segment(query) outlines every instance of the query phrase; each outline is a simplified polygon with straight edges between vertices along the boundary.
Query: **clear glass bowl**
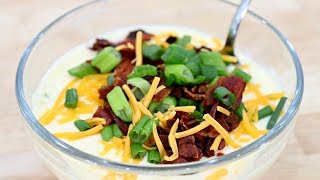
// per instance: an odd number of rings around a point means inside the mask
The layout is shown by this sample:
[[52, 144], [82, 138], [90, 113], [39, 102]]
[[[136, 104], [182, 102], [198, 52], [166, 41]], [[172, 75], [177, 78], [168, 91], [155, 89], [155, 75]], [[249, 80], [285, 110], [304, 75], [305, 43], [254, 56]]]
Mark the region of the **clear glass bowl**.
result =
[[111, 161], [94, 156], [72, 147], [56, 138], [41, 125], [31, 109], [32, 101], [31, 97], [41, 79], [56, 59], [72, 48], [104, 33], [116, 29], [128, 26], [146, 24], [186, 26], [209, 33], [220, 39], [225, 39], [228, 31], [229, 24], [238, 5], [223, 1], [201, 0], [186, 0], [182, 1], [168, 0], [157, 1], [153, 0], [124, 0], [120, 1], [114, 0], [98, 0], [78, 7], [63, 15], [43, 29], [34, 39], [26, 50], [21, 60], [17, 71], [16, 82], [16, 93], [18, 102], [25, 119], [27, 129], [34, 141], [35, 149], [45, 161], [50, 169], [61, 179], [89, 179], [99, 178], [105, 175], [110, 171], [125, 173], [138, 174], [141, 179], [168, 177], [175, 179], [184, 178], [199, 178], [203, 179], [209, 174], [222, 168], [228, 169], [228, 177], [240, 179], [258, 177], [274, 162], [284, 147], [294, 127], [296, 114], [302, 99], [303, 89], [303, 72], [297, 54], [286, 38], [272, 25], [267, 21], [253, 12], [249, 12], [241, 25], [236, 44], [236, 52], [240, 52], [245, 56], [257, 61], [274, 72], [283, 86], [288, 97], [288, 101], [285, 113], [272, 130], [254, 142], [234, 152], [218, 158], [210, 158], [204, 161], [184, 164], [144, 166], [125, 164]]

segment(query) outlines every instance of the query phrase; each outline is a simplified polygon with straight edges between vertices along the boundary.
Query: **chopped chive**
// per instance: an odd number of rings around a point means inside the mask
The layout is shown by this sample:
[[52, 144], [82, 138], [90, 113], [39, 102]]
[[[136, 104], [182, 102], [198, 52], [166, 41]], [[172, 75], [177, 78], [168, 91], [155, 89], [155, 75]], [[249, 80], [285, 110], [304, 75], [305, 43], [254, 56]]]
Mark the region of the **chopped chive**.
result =
[[76, 108], [78, 101], [78, 97], [77, 90], [74, 88], [70, 88], [72, 89], [68, 89], [66, 92], [65, 105], [67, 108]]
[[282, 97], [279, 102], [274, 111], [267, 125], [267, 129], [269, 130], [273, 128], [277, 121], [283, 108], [285, 104], [287, 99], [286, 97]]
[[185, 35], [181, 38], [178, 38], [175, 43], [175, 44], [179, 45], [183, 47], [185, 47], [189, 44], [191, 40], [191, 36], [187, 35]]
[[113, 130], [113, 125], [107, 125], [109, 126], [105, 126], [101, 132], [101, 136], [104, 141], [109, 141], [114, 137]]
[[135, 125], [131, 131], [130, 130], [129, 136], [131, 140], [131, 141], [139, 143], [140, 141], [141, 143], [140, 132], [142, 129], [147, 123], [150, 119], [150, 117], [146, 115], [144, 115], [140, 121]]
[[115, 137], [120, 137], [124, 136], [124, 135], [117, 124], [112, 124], [113, 134]]
[[132, 78], [128, 79], [127, 84], [134, 85], [132, 86], [136, 87], [145, 95], [147, 94], [150, 88], [150, 83], [146, 80], [140, 77], [134, 77], [136, 78]]
[[160, 154], [158, 150], [149, 150], [148, 153], [147, 160], [149, 163], [158, 164], [162, 161], [161, 160]]
[[132, 90], [132, 92], [136, 98], [138, 100], [144, 99], [142, 98], [146, 95], [137, 87], [134, 87]]
[[220, 86], [216, 88], [213, 93], [213, 96], [216, 98], [228, 107], [231, 107], [236, 101], [236, 96], [227, 89], [224, 87], [222, 86]]
[[171, 65], [166, 65], [165, 68], [164, 73], [166, 78], [168, 79], [172, 73], [175, 77], [176, 77], [175, 82], [179, 84], [185, 84], [192, 83], [194, 80], [193, 74], [192, 73], [187, 66], [186, 66], [182, 64], [173, 64]]
[[201, 71], [200, 67], [200, 63], [196, 61], [190, 60], [186, 63], [184, 64], [190, 69], [194, 76], [195, 76], [199, 75]]
[[216, 67], [211, 65], [207, 65], [201, 64], [200, 67], [201, 73], [204, 77], [205, 75], [205, 80], [209, 82], [213, 80], [216, 76], [217, 78], [218, 73]]
[[92, 127], [85, 121], [80, 119], [75, 121], [74, 122], [75, 126], [81, 131], [85, 131], [91, 129]]
[[141, 144], [137, 143], [132, 143], [130, 146], [131, 152], [131, 156], [135, 159], [140, 159], [144, 157], [147, 153], [147, 150], [144, 149]]
[[159, 125], [159, 120], [157, 119], [150, 119], [141, 130], [139, 134], [140, 138], [140, 142], [138, 143], [142, 143], [142, 144], [146, 142], [149, 138], [151, 135], [153, 130], [152, 127], [153, 129], [153, 124], [156, 123], [154, 124]]
[[173, 74], [171, 74], [167, 77], [166, 78], [166, 84], [164, 85], [169, 86], [170, 86], [175, 82], [176, 78], [177, 77]]
[[258, 118], [259, 120], [264, 118], [265, 117], [266, 117], [272, 114], [273, 112], [273, 108], [272, 110], [271, 106], [267, 105], [269, 106], [266, 106], [260, 110], [258, 112]]
[[114, 75], [111, 75], [107, 77], [107, 84], [109, 85], [113, 83], [114, 81]]
[[196, 122], [201, 122], [205, 119], [203, 119], [203, 114], [199, 111], [195, 111], [191, 114], [196, 117]]
[[166, 50], [162, 57], [161, 57], [166, 64], [180, 64], [184, 63], [188, 56], [188, 50], [187, 50], [181, 46], [176, 44], [171, 44]]
[[198, 75], [198, 76], [194, 78], [194, 80], [190, 83], [187, 84], [189, 85], [196, 85], [200, 84], [206, 80], [206, 77], [202, 75]]
[[91, 64], [87, 63], [83, 63], [77, 66], [72, 68], [73, 69], [68, 70], [68, 73], [73, 76], [80, 78], [82, 78], [88, 75], [95, 74], [99, 73], [97, 71]]
[[211, 82], [209, 85], [211, 86], [215, 85], [218, 81], [220, 77], [218, 76], [216, 76]]
[[143, 56], [148, 58], [149, 59], [153, 61], [160, 60], [165, 50], [163, 47], [156, 45], [150, 45], [144, 44], [142, 50]]
[[234, 110], [234, 113], [237, 117], [238, 115], [239, 121], [242, 121], [243, 117], [242, 112], [243, 110], [247, 111], [243, 103], [241, 102], [239, 106]]
[[128, 75], [127, 77], [130, 78], [139, 77], [152, 76], [156, 76], [158, 74], [157, 69], [158, 68], [152, 65], [146, 64], [144, 65], [142, 65], [134, 67], [133, 72]]
[[231, 75], [234, 75], [239, 77], [246, 81], [248, 83], [250, 81], [251, 77], [251, 75], [250, 75], [239, 68], [235, 68], [231, 73]]
[[223, 76], [227, 75], [227, 72], [226, 65], [223, 60], [220, 53], [218, 52], [205, 52], [203, 51], [199, 53], [199, 54], [201, 58], [203, 66], [204, 65], [214, 66], [216, 68], [218, 76]]
[[195, 101], [181, 97], [180, 97], [178, 101], [178, 105], [181, 106], [195, 106], [197, 103]]
[[115, 115], [121, 119], [126, 122], [131, 122], [132, 120], [132, 115], [133, 111], [121, 88], [118, 86], [117, 85], [114, 89], [107, 94], [107, 99], [112, 109], [112, 110], [115, 114]]
[[175, 98], [171, 96], [168, 96], [164, 98], [161, 102], [157, 102], [153, 101], [150, 103], [149, 108], [150, 112], [155, 113], [159, 111], [163, 113], [167, 111], [171, 106], [177, 106], [177, 102]]
[[98, 54], [92, 61], [91, 64], [96, 67], [102, 72], [100, 73], [107, 73], [111, 71], [119, 64], [120, 64], [122, 58], [120, 53], [112, 47], [111, 46], [107, 46], [109, 47], [106, 47], [100, 52]]

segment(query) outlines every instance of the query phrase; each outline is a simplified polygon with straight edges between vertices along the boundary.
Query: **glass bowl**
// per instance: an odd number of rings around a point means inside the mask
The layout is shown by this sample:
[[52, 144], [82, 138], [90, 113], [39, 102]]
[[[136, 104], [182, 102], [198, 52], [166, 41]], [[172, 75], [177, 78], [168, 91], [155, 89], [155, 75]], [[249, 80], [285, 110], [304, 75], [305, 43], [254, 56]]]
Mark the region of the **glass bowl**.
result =
[[190, 178], [205, 178], [209, 175], [224, 168], [228, 171], [227, 177], [231, 179], [239, 179], [259, 177], [276, 159], [286, 144], [294, 128], [296, 114], [302, 99], [303, 89], [303, 72], [297, 54], [292, 46], [279, 30], [263, 18], [251, 11], [247, 15], [241, 25], [236, 43], [236, 54], [240, 53], [244, 56], [253, 59], [275, 73], [287, 96], [288, 100], [284, 115], [268, 133], [252, 143], [236, 151], [218, 158], [209, 158], [203, 161], [185, 164], [159, 165], [145, 166], [119, 163], [97, 157], [84, 152], [71, 146], [56, 138], [39, 123], [32, 110], [32, 95], [41, 79], [55, 60], [72, 48], [105, 33], [116, 29], [134, 25], [171, 25], [189, 27], [211, 34], [220, 39], [225, 40], [229, 25], [237, 7], [234, 3], [223, 1], [201, 0], [186, 0], [182, 1], [168, 0], [133, 0], [97, 0], [80, 6], [68, 12], [55, 20], [42, 30], [29, 45], [22, 57], [18, 67], [16, 78], [16, 95], [22, 114], [24, 115], [27, 129], [34, 142], [35, 150], [56, 176], [62, 179], [97, 179], [103, 177], [109, 173], [116, 172], [120, 177], [127, 178], [132, 174], [138, 175], [139, 179], [160, 178], [171, 178], [175, 179]]

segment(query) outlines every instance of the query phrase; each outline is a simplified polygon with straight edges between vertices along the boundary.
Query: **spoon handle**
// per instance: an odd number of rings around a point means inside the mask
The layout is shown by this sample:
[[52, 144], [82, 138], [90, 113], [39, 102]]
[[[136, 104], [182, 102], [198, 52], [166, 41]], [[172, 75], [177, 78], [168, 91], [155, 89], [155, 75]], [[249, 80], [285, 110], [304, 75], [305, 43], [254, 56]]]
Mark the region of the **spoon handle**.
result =
[[229, 31], [225, 47], [229, 49], [233, 55], [233, 53], [235, 40], [240, 24], [242, 20], [246, 14], [249, 8], [249, 6], [251, 2], [251, 0], [242, 0], [241, 3], [238, 8], [235, 15], [234, 15]]

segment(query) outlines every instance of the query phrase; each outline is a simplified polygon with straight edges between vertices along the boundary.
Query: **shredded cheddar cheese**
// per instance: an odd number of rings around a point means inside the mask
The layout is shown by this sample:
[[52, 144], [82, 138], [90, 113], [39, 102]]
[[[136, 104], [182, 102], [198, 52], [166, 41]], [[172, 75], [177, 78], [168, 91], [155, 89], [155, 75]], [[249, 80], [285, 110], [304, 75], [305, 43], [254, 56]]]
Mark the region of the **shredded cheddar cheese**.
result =
[[176, 160], [179, 156], [178, 148], [175, 136], [175, 134], [178, 128], [179, 123], [179, 119], [177, 119], [173, 125], [169, 133], [168, 139], [170, 147], [171, 147], [173, 154], [170, 156], [164, 156], [164, 159], [167, 161], [172, 161]]
[[99, 126], [96, 126], [86, 131], [78, 132], [72, 132], [58, 133], [54, 133], [54, 137], [55, 135], [56, 137], [62, 139], [60, 138], [64, 138], [67, 139], [71, 141], [76, 140], [89, 136], [96, 134], [102, 130], [103, 128], [103, 126], [101, 125], [97, 125]]
[[92, 118], [85, 120], [86, 122], [87, 123], [91, 126], [101, 125], [99, 124], [104, 125], [106, 124], [106, 120], [102, 118], [101, 118], [96, 117]]
[[155, 142], [160, 154], [160, 157], [163, 158], [165, 156], [167, 156], [166, 152], [160, 139], [157, 131], [156, 125], [154, 122], [153, 127], [153, 135]]
[[178, 107], [171, 107], [170, 106], [169, 111], [175, 111], [190, 112], [194, 112], [196, 108], [195, 106], [180, 106]]
[[206, 121], [201, 122], [199, 125], [198, 125], [192, 128], [182, 132], [175, 133], [175, 138], [179, 139], [180, 138], [186, 137], [187, 136], [192, 135], [202, 130], [203, 129], [204, 129], [210, 125], [210, 123]]
[[223, 168], [221, 169], [220, 169], [212, 174], [206, 177], [205, 180], [220, 180], [222, 177], [227, 175], [228, 174], [228, 170], [224, 168]]
[[243, 118], [242, 122], [245, 130], [247, 131], [252, 138], [257, 139], [259, 137], [259, 133], [256, 127], [249, 122], [249, 119], [247, 113], [246, 114], [245, 110], [242, 111]]
[[155, 93], [156, 94], [160, 92], [160, 91], [166, 88], [164, 85], [159, 86], [156, 90]]
[[135, 54], [136, 52], [136, 66], [138, 66], [142, 65], [143, 61], [142, 52], [142, 43], [143, 33], [140, 31], [138, 31], [136, 35]]
[[154, 147], [150, 147], [144, 144], [142, 144], [143, 148], [145, 148], [147, 150], [156, 150], [158, 148]]
[[217, 106], [217, 111], [218, 111], [228, 116], [230, 115], [230, 111], [220, 106]]
[[210, 123], [221, 135], [228, 145], [232, 146], [234, 148], [240, 148], [240, 145], [239, 145], [231, 138], [226, 130], [213, 118], [208, 114], [205, 114], [203, 117], [206, 121]]
[[138, 103], [134, 95], [131, 90], [128, 86], [129, 85], [123, 85], [122, 88], [128, 97], [129, 99], [129, 101], [131, 105], [132, 108], [133, 106], [133, 110], [134, 112], [132, 116], [132, 122], [134, 126], [141, 118], [141, 112], [139, 106], [138, 108]]
[[120, 45], [116, 47], [115, 46], [115, 50], [120, 51], [124, 49], [129, 48], [125, 45], [123, 44], [121, 45]]
[[221, 56], [223, 60], [223, 61], [233, 63], [237, 63], [238, 61], [238, 60], [235, 56], [225, 55], [221, 55]]
[[210, 150], [212, 150], [217, 151], [219, 146], [222, 139], [222, 136], [220, 135], [218, 135], [215, 139], [211, 147], [210, 146]]
[[134, 50], [134, 48], [133, 44], [129, 43], [127, 43], [127, 47], [130, 49]]
[[122, 158], [123, 163], [124, 162], [128, 162], [128, 161], [130, 157], [130, 139], [129, 134], [133, 127], [133, 126], [131, 123], [130, 126], [129, 126], [127, 135], [125, 139], [124, 150]]
[[142, 113], [149, 116], [151, 118], [153, 118], [153, 116], [151, 112], [140, 102], [137, 103], [137, 104]]
[[215, 43], [216, 47], [212, 49], [214, 50], [212, 51], [218, 51], [222, 50], [223, 47], [221, 42], [218, 38], [214, 38], [211, 40]]
[[159, 77], [155, 77], [148, 92], [145, 96], [141, 101], [143, 105], [147, 108], [148, 108], [151, 101], [156, 91], [156, 89], [160, 81], [160, 78]]
[[171, 111], [168, 116], [168, 119], [173, 119], [176, 114], [176, 111]]

